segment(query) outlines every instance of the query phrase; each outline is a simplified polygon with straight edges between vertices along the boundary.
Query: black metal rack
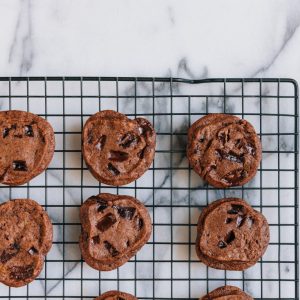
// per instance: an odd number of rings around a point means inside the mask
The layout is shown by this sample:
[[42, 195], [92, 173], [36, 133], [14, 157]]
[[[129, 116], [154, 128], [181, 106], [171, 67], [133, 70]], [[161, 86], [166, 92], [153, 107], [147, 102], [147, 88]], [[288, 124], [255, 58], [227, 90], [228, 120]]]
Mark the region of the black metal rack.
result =
[[[221, 79], [190, 80], [175, 78], [84, 77], [1, 77], [0, 82], [0, 110], [15, 109], [27, 110], [46, 118], [54, 127], [57, 144], [54, 157], [48, 170], [27, 185], [14, 187], [0, 185], [0, 200], [4, 201], [11, 198], [30, 197], [43, 205], [52, 219], [54, 227], [54, 245], [46, 259], [44, 270], [37, 280], [24, 288], [14, 289], [0, 285], [0, 299], [92, 299], [108, 289], [118, 289], [133, 293], [140, 299], [197, 299], [210, 290], [225, 284], [236, 285], [252, 294], [255, 299], [298, 299], [298, 127], [298, 85], [293, 79], [243, 79], [237, 78]], [[245, 186], [228, 189], [216, 189], [203, 183], [189, 167], [185, 157], [186, 133], [190, 124], [198, 118], [212, 112], [220, 112], [238, 115], [253, 123], [262, 140], [263, 148], [263, 159], [256, 177]], [[158, 140], [155, 160], [149, 171], [134, 183], [127, 186], [115, 188], [99, 184], [90, 175], [81, 157], [80, 144], [81, 129], [87, 117], [101, 109], [116, 109], [130, 117], [144, 116], [154, 123]], [[78, 215], [79, 206], [85, 199], [100, 191], [133, 195], [145, 203], [151, 213], [154, 227], [152, 239], [132, 260], [116, 271], [108, 272], [94, 271], [82, 261], [78, 245], [80, 226]], [[234, 195], [246, 199], [251, 205], [265, 214], [269, 220], [271, 232], [271, 242], [266, 254], [254, 267], [242, 272], [219, 271], [208, 268], [199, 262], [194, 251], [196, 224], [200, 210], [212, 201], [222, 197]]]

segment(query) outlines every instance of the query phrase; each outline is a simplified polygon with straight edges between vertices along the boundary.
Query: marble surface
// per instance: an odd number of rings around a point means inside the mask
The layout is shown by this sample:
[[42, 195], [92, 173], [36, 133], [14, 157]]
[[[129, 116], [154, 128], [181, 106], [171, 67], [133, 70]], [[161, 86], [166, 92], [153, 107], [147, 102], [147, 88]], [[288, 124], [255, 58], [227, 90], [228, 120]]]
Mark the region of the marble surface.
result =
[[[29, 186], [9, 188], [1, 185], [0, 198], [2, 202], [9, 198], [30, 197], [45, 206], [54, 224], [54, 245], [47, 257], [46, 265], [39, 279], [26, 287], [11, 290], [0, 284], [0, 299], [61, 299], [90, 299], [109, 289], [119, 289], [134, 293], [141, 299], [197, 298], [214, 288], [226, 283], [238, 285], [257, 298], [294, 298], [295, 253], [292, 245], [294, 236], [293, 225], [294, 212], [293, 175], [295, 142], [292, 134], [295, 123], [293, 98], [286, 98], [277, 105], [277, 84], [262, 84], [263, 100], [261, 106], [258, 97], [247, 98], [242, 108], [241, 84], [227, 84], [226, 93], [237, 97], [222, 98], [224, 91], [222, 84], [206, 84], [199, 86], [174, 83], [172, 105], [169, 84], [121, 82], [118, 87], [118, 96], [125, 96], [116, 104], [116, 83], [101, 82], [101, 100], [99, 105], [98, 82], [83, 82], [82, 96], [80, 82], [66, 82], [64, 87], [66, 96], [63, 102], [61, 82], [47, 82], [47, 103], [44, 99], [46, 85], [43, 81], [29, 84], [29, 98], [20, 98], [27, 90], [26, 81], [12, 82], [11, 103], [4, 97], [0, 99], [0, 109], [26, 109], [46, 117], [55, 129], [57, 144], [55, 156], [47, 172], [32, 180]], [[300, 1], [232, 1], [130, 1], [66, 1], [0, 0], [0, 76], [168, 76], [195, 79], [218, 77], [290, 77], [300, 81]], [[254, 179], [242, 189], [221, 190], [209, 188], [189, 169], [184, 153], [187, 129], [190, 123], [208, 112], [224, 112], [240, 114], [253, 123], [257, 131], [261, 133], [264, 152], [262, 169]], [[158, 136], [157, 154], [152, 168], [135, 183], [119, 189], [98, 185], [82, 162], [80, 152], [80, 133], [83, 121], [98, 109], [118, 109], [132, 117], [136, 113], [147, 117], [154, 123]], [[131, 261], [115, 271], [99, 273], [82, 262], [77, 242], [79, 232], [78, 207], [85, 199], [99, 191], [135, 195], [148, 206], [155, 226], [151, 240]], [[195, 227], [200, 209], [208, 203], [225, 195], [242, 196], [258, 209], [263, 211], [271, 225], [271, 244], [264, 257], [264, 263], [260, 263], [244, 272], [227, 272], [210, 269], [198, 262], [194, 249]], [[259, 91], [259, 84], [247, 84], [244, 88], [245, 95], [256, 95]], [[290, 96], [293, 92], [291, 84], [281, 84], [281, 95]], [[279, 124], [276, 116], [265, 116], [260, 120], [258, 113], [277, 113], [279, 108], [281, 114]], [[0, 95], [8, 95], [8, 82], [0, 82]], [[208, 103], [205, 97], [184, 97], [190, 95], [210, 95]], [[277, 205], [282, 203], [286, 206], [278, 210]], [[153, 89], [157, 98], [152, 102]], [[139, 97], [135, 102], [135, 88]], [[170, 156], [170, 146], [175, 152]], [[278, 128], [282, 134], [277, 138]], [[285, 280], [279, 284], [278, 277]], [[67, 116], [63, 122], [63, 111]], [[170, 117], [171, 109], [175, 116]], [[286, 225], [279, 228], [278, 223]]]
[[267, 76], [300, 78], [299, 66], [300, 60], [299, 48], [300, 38], [300, 4], [298, 0], [289, 0], [243, 1], [242, 5], [236, 0], [229, 0], [225, 2], [213, 1], [208, 2], [193, 0], [186, 4], [181, 1], [173, 0], [156, 2], [150, 1], [97, 1], [46, 0], [42, 2], [31, 0], [1, 0], [0, 23], [1, 52], [0, 65], [2, 75], [49, 75], [154, 76], [178, 76], [190, 78], [225, 77], [252, 77]]

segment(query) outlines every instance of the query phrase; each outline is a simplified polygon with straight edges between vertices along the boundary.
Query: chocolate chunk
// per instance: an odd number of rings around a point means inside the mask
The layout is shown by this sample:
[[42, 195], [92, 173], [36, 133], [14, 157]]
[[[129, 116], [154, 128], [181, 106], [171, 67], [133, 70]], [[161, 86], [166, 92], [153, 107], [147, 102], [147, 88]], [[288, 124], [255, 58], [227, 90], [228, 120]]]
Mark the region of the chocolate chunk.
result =
[[[218, 136], [219, 140], [224, 144], [229, 142], [230, 140], [230, 135], [229, 131], [227, 132], [223, 132], [225, 131], [221, 132], [220, 133]], [[229, 124], [223, 123], [223, 127], [224, 125], [225, 127]]]
[[144, 223], [143, 219], [139, 218], [138, 221], [138, 229], [141, 230], [143, 228], [144, 224]]
[[139, 130], [140, 134], [146, 138], [150, 136], [152, 136], [154, 131], [152, 126], [150, 122], [147, 120], [143, 118], [138, 118], [136, 119], [139, 125], [140, 125]]
[[231, 151], [230, 151], [227, 153], [226, 151], [219, 149], [216, 150], [216, 155], [221, 159], [225, 159], [234, 162], [239, 163], [243, 163], [244, 160], [242, 155], [237, 155]]
[[138, 157], [141, 159], [143, 159], [145, 155], [145, 153], [148, 147], [147, 146], [145, 147], [139, 152], [138, 153]]
[[41, 142], [44, 144], [45, 144], [45, 137], [40, 135]]
[[234, 152], [230, 151], [229, 152], [229, 153], [223, 157], [226, 159], [233, 162], [240, 163], [240, 164], [244, 162], [244, 158], [243, 155], [236, 155]]
[[133, 217], [136, 210], [136, 208], [132, 207], [126, 207], [116, 206], [112, 206], [116, 209], [117, 209], [119, 215], [123, 218], [130, 220], [132, 220]]
[[104, 135], [100, 137], [97, 144], [96, 143], [96, 148], [99, 150], [103, 150], [106, 142], [107, 137]]
[[8, 261], [18, 253], [16, 252], [6, 252], [6, 250], [4, 250], [1, 255], [0, 258], [0, 262], [2, 263], [6, 263]]
[[35, 247], [31, 247], [28, 251], [29, 254], [32, 255], [38, 254], [38, 251]]
[[236, 220], [236, 225], [238, 228], [242, 226], [243, 226], [244, 223], [246, 219], [246, 217], [238, 215], [237, 219]]
[[96, 237], [95, 235], [92, 239], [93, 244], [95, 244], [95, 245], [100, 243], [100, 238], [98, 234]]
[[243, 214], [244, 208], [242, 205], [232, 204], [231, 207], [231, 209], [226, 212], [229, 214]]
[[230, 172], [224, 176], [223, 181], [227, 182], [228, 184], [228, 186], [235, 186], [237, 182], [241, 181], [244, 177], [245, 179], [248, 174], [245, 170], [239, 169], [237, 169]]
[[202, 143], [205, 141], [205, 136], [206, 135], [202, 134], [199, 139], [199, 142]]
[[28, 171], [28, 169], [25, 161], [17, 160], [15, 161], [13, 161], [13, 169], [17, 171]]
[[129, 154], [125, 152], [119, 151], [115, 151], [111, 150], [109, 154], [109, 160], [113, 161], [122, 162], [127, 160], [129, 156]]
[[254, 219], [250, 217], [247, 217], [247, 223], [249, 228], [251, 228], [252, 227], [254, 223]]
[[114, 166], [110, 163], [108, 163], [108, 169], [112, 174], [116, 176], [120, 174], [120, 171]]
[[237, 139], [235, 142], [235, 148], [236, 146], [239, 150], [243, 145], [243, 144], [241, 140], [242, 139]]
[[231, 218], [226, 218], [225, 223], [226, 224], [228, 224], [232, 222], [234, 220]]
[[34, 268], [33, 264], [25, 266], [14, 266], [11, 268], [10, 269], [10, 279], [19, 280], [24, 280], [29, 278], [33, 276]]
[[4, 128], [3, 131], [2, 136], [3, 134], [3, 138], [6, 138], [9, 134], [10, 129], [8, 128]]
[[230, 231], [227, 235], [225, 239], [225, 241], [228, 245], [229, 244], [233, 241], [234, 241], [235, 237], [234, 231]]
[[34, 134], [33, 129], [31, 125], [27, 125], [26, 127], [25, 125], [25, 135], [30, 137], [34, 137]]
[[106, 231], [107, 230], [114, 225], [117, 221], [115, 215], [111, 213], [110, 213], [106, 215], [97, 223], [96, 227], [102, 232]]
[[223, 241], [219, 241], [218, 246], [220, 249], [226, 248], [227, 246], [225, 242]]
[[254, 148], [253, 145], [249, 144], [246, 145], [247, 152], [253, 156], [255, 156], [256, 153]]
[[107, 241], [104, 241], [104, 245], [105, 247], [111, 255], [112, 256], [114, 257], [118, 255], [119, 253], [115, 247]]
[[90, 129], [89, 128], [88, 133], [87, 140], [88, 144], [92, 144], [93, 143], [93, 139], [92, 130]]
[[137, 144], [138, 139], [134, 133], [127, 133], [121, 137], [120, 142], [120, 146], [122, 146], [124, 148], [128, 148]]
[[1, 263], [5, 263], [18, 254], [20, 247], [18, 244], [14, 243], [14, 244], [10, 246], [11, 247], [3, 251], [0, 257], [0, 261]]
[[97, 207], [97, 211], [99, 212], [103, 212], [108, 206], [108, 204], [106, 200], [98, 199], [100, 198], [95, 197], [97, 201], [98, 206]]

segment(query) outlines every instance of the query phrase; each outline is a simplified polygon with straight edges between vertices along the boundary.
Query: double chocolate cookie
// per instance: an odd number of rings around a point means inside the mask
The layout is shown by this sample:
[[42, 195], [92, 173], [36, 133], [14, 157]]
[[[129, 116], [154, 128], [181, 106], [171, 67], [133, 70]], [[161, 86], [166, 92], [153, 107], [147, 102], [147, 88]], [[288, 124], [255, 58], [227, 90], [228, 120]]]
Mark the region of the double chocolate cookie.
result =
[[154, 157], [156, 141], [156, 134], [150, 122], [143, 118], [137, 118], [132, 120], [120, 113], [110, 110], [106, 110], [97, 113], [90, 117], [85, 124], [83, 130], [83, 156], [86, 163], [91, 172], [96, 179], [103, 183], [116, 186], [127, 184], [139, 178], [150, 166]]
[[80, 246], [83, 258], [90, 266], [98, 270], [108, 271], [116, 268], [122, 265], [126, 262], [149, 240], [152, 229], [151, 220], [148, 212], [145, 206], [135, 198], [129, 196], [115, 195], [105, 193], [90, 197], [84, 202], [80, 210], [80, 218], [82, 226], [82, 230], [80, 238]]
[[1, 151], [0, 158], [0, 182], [4, 184], [13, 185], [20, 185], [26, 183], [46, 169], [50, 162], [53, 156], [55, 145], [54, 133], [50, 124], [44, 119], [34, 114], [22, 111], [11, 110], [13, 111], [4, 111], [0, 112], [0, 147]]
[[116, 291], [109, 291], [96, 298], [94, 299], [97, 300], [139, 300], [136, 297], [127, 293]]
[[224, 286], [214, 290], [205, 296], [199, 299], [202, 300], [214, 300], [212, 299], [221, 300], [252, 300], [254, 299], [240, 289], [236, 287], [232, 286]]
[[228, 270], [243, 270], [248, 268], [256, 263], [264, 253], [269, 243], [269, 227], [266, 219], [261, 213], [255, 210], [248, 204], [244, 200], [236, 198], [225, 198], [212, 203], [203, 210], [199, 218], [197, 230], [196, 251], [198, 256], [203, 263], [212, 268]]
[[235, 116], [223, 114], [209, 114], [193, 123], [188, 132], [188, 137], [187, 156], [191, 165], [195, 171], [199, 175], [210, 184], [215, 187], [222, 188], [244, 185], [255, 176], [262, 156], [261, 144], [260, 140], [255, 131], [254, 127], [248, 122]]
[[37, 202], [29, 199], [18, 199], [11, 200], [0, 205], [0, 282], [12, 287], [17, 287], [25, 285], [34, 280], [40, 273], [43, 267], [44, 258], [52, 246], [52, 224], [47, 214]]

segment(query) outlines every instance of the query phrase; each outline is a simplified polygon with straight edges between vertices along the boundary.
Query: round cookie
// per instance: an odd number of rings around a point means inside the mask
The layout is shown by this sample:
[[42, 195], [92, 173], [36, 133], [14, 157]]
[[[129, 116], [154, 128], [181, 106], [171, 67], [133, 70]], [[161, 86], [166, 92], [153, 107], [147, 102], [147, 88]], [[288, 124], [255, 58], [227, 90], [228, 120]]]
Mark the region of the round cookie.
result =
[[26, 183], [45, 170], [48, 166], [53, 156], [55, 145], [54, 133], [50, 124], [44, 119], [34, 114], [23, 111], [12, 110], [10, 111], [0, 111], [0, 146], [1, 150], [0, 161], [0, 183], [11, 185], [21, 185]]
[[227, 270], [235, 270], [239, 271], [244, 270], [255, 264], [261, 257], [264, 253], [268, 245], [270, 236], [269, 227], [266, 219], [261, 213], [255, 210], [248, 204], [244, 200], [236, 198], [225, 198], [213, 202], [203, 210], [198, 220], [196, 246], [196, 251], [199, 258], [206, 265], [213, 268]]
[[95, 269], [105, 271], [112, 270], [122, 265], [126, 262], [149, 240], [152, 230], [151, 219], [145, 206], [135, 198], [129, 196], [115, 195], [105, 193], [90, 197], [84, 202], [80, 209], [80, 217], [82, 228], [80, 239], [80, 246], [82, 255], [87, 264]]
[[122, 292], [116, 291], [109, 291], [96, 298], [94, 299], [97, 300], [139, 300], [136, 297], [130, 294]]
[[27, 284], [34, 280], [40, 273], [43, 267], [44, 258], [52, 246], [52, 224], [47, 214], [37, 202], [29, 199], [18, 199], [11, 200], [0, 205], [0, 282], [12, 287], [19, 287]]
[[199, 299], [200, 300], [248, 300], [252, 300], [254, 299], [240, 289], [236, 287], [227, 285], [216, 289], [211, 292], [205, 296]]
[[188, 137], [187, 156], [192, 167], [196, 173], [213, 186], [219, 188], [225, 188], [233, 186], [239, 186], [243, 185], [249, 181], [255, 176], [261, 160], [262, 153], [260, 140], [255, 131], [254, 127], [248, 122], [233, 115], [219, 114], [210, 114], [205, 116], [193, 123], [188, 132]]
[[85, 123], [82, 136], [83, 140], [82, 150], [84, 159], [89, 169], [95, 178], [99, 181], [106, 184], [115, 186], [127, 184], [139, 178], [150, 166], [154, 158], [156, 141], [156, 134], [150, 122], [143, 118], [137, 118], [132, 120], [120, 113], [110, 110], [106, 110], [97, 113], [90, 117]]

